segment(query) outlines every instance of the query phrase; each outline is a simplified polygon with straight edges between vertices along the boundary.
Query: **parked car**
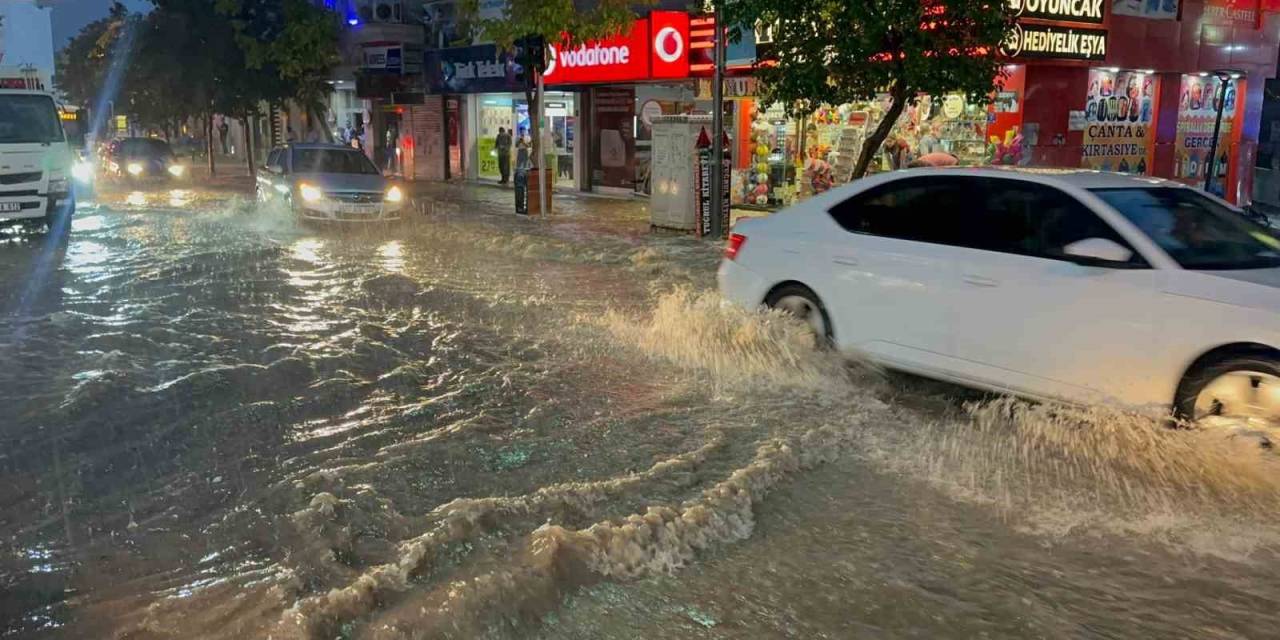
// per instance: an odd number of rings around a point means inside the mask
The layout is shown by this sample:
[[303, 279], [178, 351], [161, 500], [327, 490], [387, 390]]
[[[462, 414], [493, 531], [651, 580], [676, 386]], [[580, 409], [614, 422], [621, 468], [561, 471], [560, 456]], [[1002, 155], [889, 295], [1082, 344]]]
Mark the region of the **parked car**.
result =
[[180, 163], [167, 142], [158, 138], [132, 137], [113, 140], [106, 145], [103, 151], [102, 169], [107, 176], [116, 179], [132, 181], [150, 179], [171, 180], [185, 177], [188, 170], [185, 164]]
[[405, 203], [405, 194], [401, 187], [382, 175], [375, 165], [360, 151], [346, 146], [331, 144], [287, 144], [270, 151], [266, 164], [257, 175], [257, 196], [261, 202], [282, 201], [303, 219], [342, 222], [395, 221], [400, 219]]
[[1120, 405], [1192, 420], [1220, 417], [1268, 427], [1280, 426], [1280, 241], [1223, 201], [1177, 183], [1142, 177], [1073, 170], [922, 169], [875, 176], [829, 191], [771, 217], [740, 222], [734, 229], [719, 271], [720, 290], [730, 300], [749, 307], [761, 305], [787, 310], [808, 322], [816, 334], [841, 349], [856, 352], [887, 367], [983, 389], [1036, 398]]

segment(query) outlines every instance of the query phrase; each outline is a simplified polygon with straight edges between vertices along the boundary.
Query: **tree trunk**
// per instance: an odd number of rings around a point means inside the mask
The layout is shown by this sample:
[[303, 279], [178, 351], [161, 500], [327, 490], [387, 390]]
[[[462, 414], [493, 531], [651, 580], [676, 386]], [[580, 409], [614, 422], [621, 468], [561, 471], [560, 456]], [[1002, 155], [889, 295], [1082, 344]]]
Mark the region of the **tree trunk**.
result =
[[251, 179], [256, 178], [255, 156], [254, 154], [252, 124], [255, 118], [250, 114], [241, 119], [245, 146], [246, 166], [247, 164], [248, 174]]
[[211, 177], [216, 176], [216, 161], [214, 155], [214, 144], [213, 135], [214, 131], [212, 114], [209, 114], [204, 117], [204, 123], [207, 156], [209, 172]]
[[882, 144], [904, 110], [907, 102], [907, 92], [898, 84], [891, 91], [891, 103], [890, 107], [871, 135], [865, 140], [861, 153], [851, 176], [851, 180], [860, 178], [864, 176], [874, 155], [879, 151]]

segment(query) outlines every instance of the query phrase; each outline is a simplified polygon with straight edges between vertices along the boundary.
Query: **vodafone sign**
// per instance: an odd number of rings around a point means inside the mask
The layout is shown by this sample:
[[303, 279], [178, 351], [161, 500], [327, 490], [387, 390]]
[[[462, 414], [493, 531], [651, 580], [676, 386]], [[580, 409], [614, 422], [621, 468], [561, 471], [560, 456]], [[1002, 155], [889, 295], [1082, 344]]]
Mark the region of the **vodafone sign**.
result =
[[653, 11], [649, 18], [637, 19], [627, 33], [597, 41], [588, 41], [575, 47], [548, 45], [549, 62], [543, 77], [547, 85], [578, 84], [645, 80], [657, 78], [684, 78], [689, 76], [689, 19], [687, 13], [672, 11]]

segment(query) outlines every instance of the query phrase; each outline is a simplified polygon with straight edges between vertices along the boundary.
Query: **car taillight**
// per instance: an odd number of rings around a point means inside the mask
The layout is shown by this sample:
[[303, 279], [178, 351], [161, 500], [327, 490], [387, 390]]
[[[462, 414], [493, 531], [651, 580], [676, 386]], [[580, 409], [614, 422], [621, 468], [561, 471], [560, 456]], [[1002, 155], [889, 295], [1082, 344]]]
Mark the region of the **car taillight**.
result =
[[725, 258], [729, 260], [735, 260], [747, 240], [747, 236], [737, 233], [731, 233], [724, 253]]

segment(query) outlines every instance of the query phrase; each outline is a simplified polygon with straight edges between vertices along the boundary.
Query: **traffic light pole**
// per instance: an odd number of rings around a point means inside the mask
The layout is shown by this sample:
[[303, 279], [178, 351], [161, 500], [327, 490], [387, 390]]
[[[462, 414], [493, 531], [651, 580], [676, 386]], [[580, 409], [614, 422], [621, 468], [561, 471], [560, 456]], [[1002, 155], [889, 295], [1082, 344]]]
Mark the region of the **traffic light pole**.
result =
[[711, 236], [718, 239], [724, 236], [728, 230], [723, 227], [722, 214], [724, 204], [723, 199], [725, 195], [722, 190], [724, 149], [723, 140], [723, 73], [725, 50], [724, 36], [725, 30], [722, 24], [721, 1], [714, 0], [714, 22], [715, 30], [713, 54], [714, 66], [712, 89], [712, 111], [711, 198]]

